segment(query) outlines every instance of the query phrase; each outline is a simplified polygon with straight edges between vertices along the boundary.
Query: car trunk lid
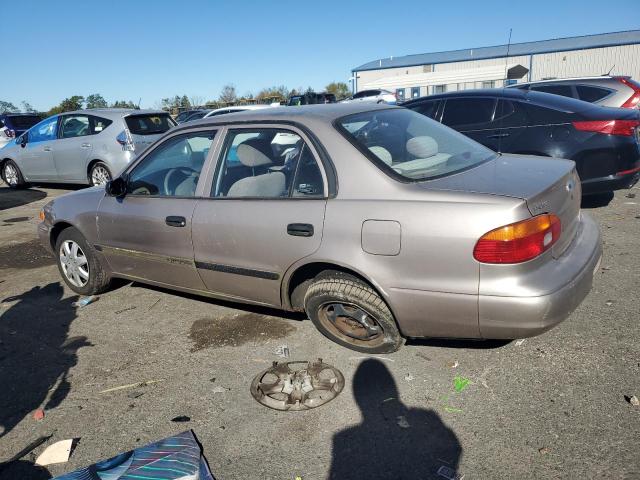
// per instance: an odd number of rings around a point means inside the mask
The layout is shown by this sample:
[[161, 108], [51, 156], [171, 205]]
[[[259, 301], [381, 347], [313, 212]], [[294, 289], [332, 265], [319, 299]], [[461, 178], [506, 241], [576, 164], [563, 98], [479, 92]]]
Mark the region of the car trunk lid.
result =
[[551, 249], [555, 258], [561, 255], [574, 238], [579, 222], [581, 195], [581, 185], [573, 161], [542, 157], [508, 154], [510, 155], [499, 155], [494, 159], [469, 170], [445, 177], [419, 183], [424, 189], [435, 190], [461, 191], [518, 198], [525, 201], [532, 216], [551, 212], [560, 218], [562, 229], [561, 237]]

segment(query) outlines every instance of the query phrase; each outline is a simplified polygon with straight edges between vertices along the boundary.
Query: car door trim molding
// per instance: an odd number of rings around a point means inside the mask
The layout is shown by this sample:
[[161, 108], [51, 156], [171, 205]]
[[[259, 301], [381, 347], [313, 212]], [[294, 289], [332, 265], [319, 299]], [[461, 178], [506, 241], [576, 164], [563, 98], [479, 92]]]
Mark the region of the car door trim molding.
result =
[[194, 267], [195, 265], [193, 259], [182, 257], [178, 257], [136, 250], [110, 246], [105, 245], [95, 244], [94, 247], [97, 251], [113, 255], [125, 256], [139, 258], [147, 260], [173, 264], [174, 265], [181, 265]]
[[225, 273], [235, 274], [237, 275], [254, 277], [269, 280], [277, 280], [281, 277], [278, 273], [241, 267], [230, 265], [210, 263], [198, 261], [195, 261], [195, 265], [197, 269], [202, 269]]

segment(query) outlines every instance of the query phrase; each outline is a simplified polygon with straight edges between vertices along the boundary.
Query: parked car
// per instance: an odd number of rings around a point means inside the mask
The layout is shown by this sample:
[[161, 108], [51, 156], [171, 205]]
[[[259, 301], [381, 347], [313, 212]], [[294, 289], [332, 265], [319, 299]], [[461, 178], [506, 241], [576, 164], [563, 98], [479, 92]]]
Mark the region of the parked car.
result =
[[219, 116], [174, 128], [103, 188], [86, 189], [59, 197], [44, 206], [38, 230], [42, 243], [53, 252], [63, 279], [71, 290], [85, 296], [104, 291], [115, 276], [187, 292], [306, 313], [322, 333], [339, 344], [363, 352], [394, 352], [406, 337], [519, 338], [539, 334], [565, 319], [588, 293], [602, 252], [598, 225], [580, 209], [580, 185], [573, 161], [526, 156], [498, 155], [474, 141], [411, 110], [387, 105], [339, 104], [295, 108], [283, 107]]
[[198, 120], [202, 118], [212, 111], [211, 109], [204, 109], [193, 113], [191, 115], [187, 116], [185, 120], [180, 123], [185, 123], [191, 121]]
[[509, 87], [559, 95], [575, 98], [602, 106], [628, 108], [640, 108], [640, 83], [627, 76], [605, 76], [547, 80], [516, 84]]
[[574, 160], [582, 183], [583, 195], [598, 194], [631, 187], [640, 177], [640, 118], [638, 110], [600, 107], [582, 101], [551, 94], [510, 89], [489, 89], [485, 90], [471, 90], [428, 96], [402, 103], [407, 107], [452, 127], [495, 151], [507, 153], [547, 156]]
[[175, 120], [177, 124], [183, 123], [187, 118], [196, 113], [200, 111], [202, 109], [189, 109], [191, 110], [186, 110], [181, 112], [176, 116]]
[[398, 100], [397, 95], [390, 91], [382, 89], [375, 89], [371, 90], [363, 90], [358, 92], [351, 97], [342, 101], [342, 103], [357, 102], [366, 102], [379, 103], [396, 104]]
[[0, 150], [0, 172], [4, 181], [12, 188], [21, 188], [32, 182], [52, 182], [103, 185], [121, 171], [141, 152], [176, 124], [167, 113], [162, 111], [125, 109], [91, 109], [64, 113], [50, 117], [37, 124]]
[[319, 93], [312, 92], [308, 92], [303, 94], [298, 95], [294, 95], [289, 98], [287, 105], [290, 106], [297, 106], [304, 105], [321, 104], [336, 103], [336, 98], [334, 94], [325, 92]]
[[235, 106], [218, 108], [208, 112], [203, 118], [208, 118], [220, 115], [239, 112], [244, 111], [254, 110], [258, 110], [272, 107], [271, 105], [261, 104], [255, 104], [253, 105], [237, 105]]
[[8, 143], [42, 120], [42, 119], [38, 114], [28, 113], [4, 113], [0, 115], [0, 148]]

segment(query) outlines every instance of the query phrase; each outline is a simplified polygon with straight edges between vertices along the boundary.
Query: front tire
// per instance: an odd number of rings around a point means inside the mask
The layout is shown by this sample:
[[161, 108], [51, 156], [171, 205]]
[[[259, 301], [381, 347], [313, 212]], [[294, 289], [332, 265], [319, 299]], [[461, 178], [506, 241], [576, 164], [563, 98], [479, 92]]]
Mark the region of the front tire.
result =
[[306, 312], [318, 330], [329, 339], [352, 350], [365, 353], [390, 353], [399, 349], [404, 343], [392, 314], [385, 302], [370, 286], [354, 276], [339, 271], [328, 271], [318, 276], [305, 293], [304, 303]]
[[91, 167], [90, 171], [89, 178], [91, 186], [103, 186], [112, 179], [111, 173], [106, 165], [102, 162], [97, 162]]
[[102, 266], [94, 249], [77, 229], [70, 227], [61, 232], [57, 239], [55, 248], [56, 260], [60, 274], [69, 288], [80, 295], [92, 295], [101, 293], [109, 287], [111, 279]]
[[18, 166], [11, 160], [7, 160], [2, 166], [2, 178], [9, 187], [13, 189], [20, 189], [26, 187], [26, 183]]

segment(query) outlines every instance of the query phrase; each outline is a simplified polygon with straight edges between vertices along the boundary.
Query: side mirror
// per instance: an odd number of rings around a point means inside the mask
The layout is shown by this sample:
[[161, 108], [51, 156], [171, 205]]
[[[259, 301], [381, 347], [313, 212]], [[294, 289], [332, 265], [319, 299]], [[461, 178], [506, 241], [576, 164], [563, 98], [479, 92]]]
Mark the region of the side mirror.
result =
[[105, 186], [105, 190], [108, 196], [112, 196], [117, 198], [121, 198], [125, 196], [127, 192], [127, 182], [126, 178], [122, 177], [119, 177], [107, 182]]
[[20, 137], [19, 137], [18, 141], [23, 149], [26, 145], [28, 143], [27, 134], [25, 134]]

